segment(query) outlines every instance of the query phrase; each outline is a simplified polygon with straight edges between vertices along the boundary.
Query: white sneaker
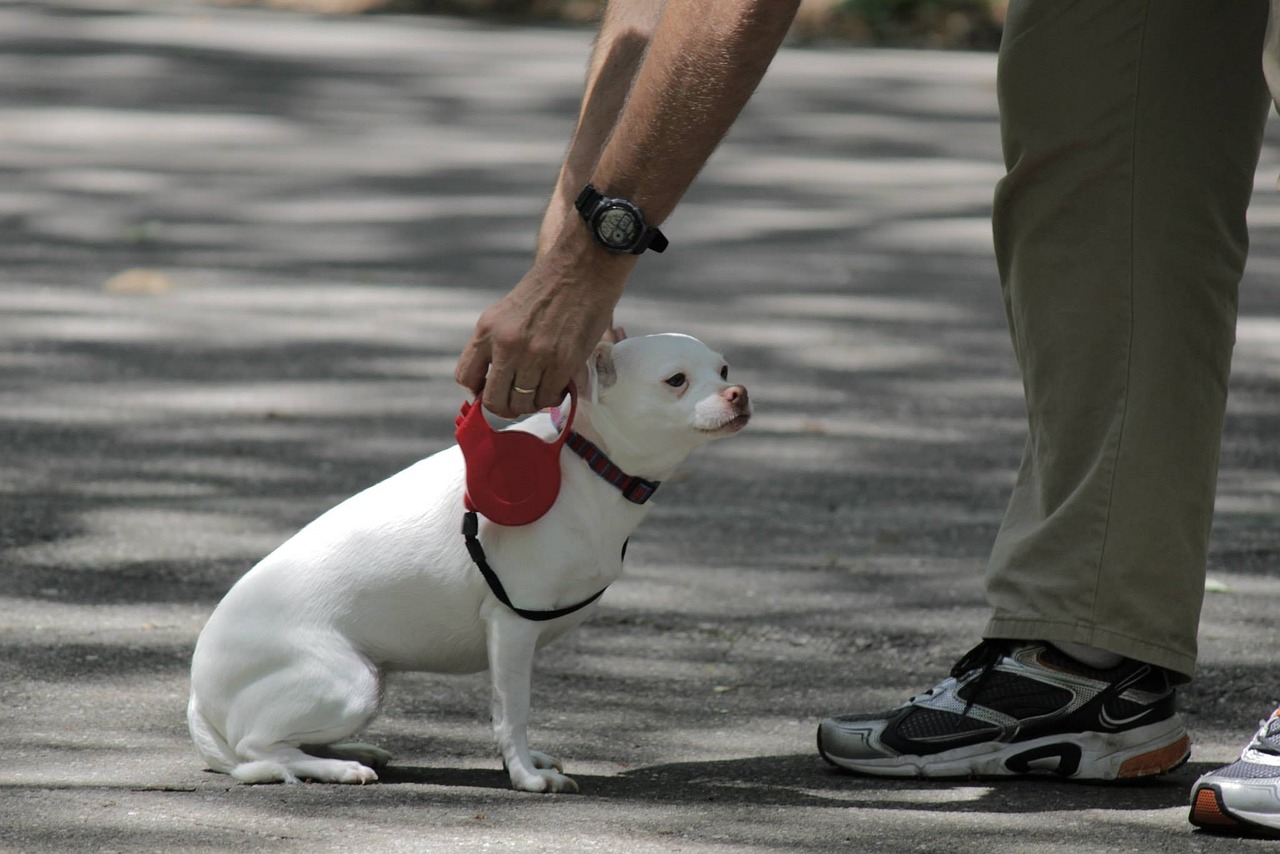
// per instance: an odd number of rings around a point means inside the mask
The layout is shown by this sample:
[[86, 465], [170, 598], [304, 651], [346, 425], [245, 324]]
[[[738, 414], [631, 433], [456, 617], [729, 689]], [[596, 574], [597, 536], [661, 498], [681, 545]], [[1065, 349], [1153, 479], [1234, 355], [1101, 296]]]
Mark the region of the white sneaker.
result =
[[1201, 776], [1192, 789], [1189, 821], [1204, 830], [1254, 836], [1280, 837], [1280, 707], [1268, 719], [1260, 722], [1260, 728], [1235, 763]]

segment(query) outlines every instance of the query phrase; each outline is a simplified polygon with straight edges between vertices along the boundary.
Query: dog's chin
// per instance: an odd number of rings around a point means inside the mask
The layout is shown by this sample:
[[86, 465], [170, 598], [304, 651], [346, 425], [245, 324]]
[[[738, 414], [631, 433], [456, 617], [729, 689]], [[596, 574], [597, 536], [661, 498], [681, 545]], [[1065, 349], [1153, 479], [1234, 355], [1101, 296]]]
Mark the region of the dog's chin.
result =
[[729, 418], [714, 427], [700, 427], [699, 431], [713, 438], [718, 438], [728, 436], [737, 433], [745, 427], [751, 418], [750, 412]]

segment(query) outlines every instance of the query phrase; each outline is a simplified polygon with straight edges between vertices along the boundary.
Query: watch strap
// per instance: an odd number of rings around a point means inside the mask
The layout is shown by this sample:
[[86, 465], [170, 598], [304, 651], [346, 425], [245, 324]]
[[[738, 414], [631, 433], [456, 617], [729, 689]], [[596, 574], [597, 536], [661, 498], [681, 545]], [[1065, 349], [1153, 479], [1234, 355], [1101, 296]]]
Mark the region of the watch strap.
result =
[[574, 207], [584, 219], [588, 219], [596, 207], [603, 196], [594, 186], [589, 183], [582, 189], [574, 203]]
[[639, 245], [633, 250], [633, 254], [639, 254], [647, 249], [657, 253], [661, 253], [665, 251], [669, 244], [668, 238], [656, 227], [647, 227], [641, 238]]

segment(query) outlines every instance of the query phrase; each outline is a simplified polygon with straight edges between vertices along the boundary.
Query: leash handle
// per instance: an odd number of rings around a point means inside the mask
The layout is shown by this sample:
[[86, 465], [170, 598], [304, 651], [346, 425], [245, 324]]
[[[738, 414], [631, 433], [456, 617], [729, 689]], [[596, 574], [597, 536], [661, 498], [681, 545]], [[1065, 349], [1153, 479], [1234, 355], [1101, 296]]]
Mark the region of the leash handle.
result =
[[466, 469], [465, 508], [479, 512], [495, 523], [507, 526], [527, 525], [542, 517], [556, 501], [561, 486], [560, 452], [571, 435], [577, 408], [577, 389], [571, 382], [568, 389], [571, 403], [569, 414], [554, 441], [548, 442], [528, 432], [517, 430], [494, 431], [486, 419], [481, 401], [464, 402], [457, 417], [455, 435], [464, 457]]
[[[460, 430], [464, 428], [464, 424], [469, 424], [477, 420], [495, 436], [504, 431], [495, 431], [484, 417], [482, 400], [478, 397], [471, 401], [464, 401], [461, 405], [459, 414], [455, 419], [455, 429]], [[570, 409], [567, 418], [562, 421], [555, 416], [552, 420], [559, 431], [557, 438], [548, 444], [555, 445], [557, 450], [564, 445], [570, 435], [577, 410], [577, 391], [576, 386], [571, 380], [566, 390], [570, 400]], [[473, 415], [473, 410], [481, 410]], [[559, 405], [555, 409], [558, 415]]]

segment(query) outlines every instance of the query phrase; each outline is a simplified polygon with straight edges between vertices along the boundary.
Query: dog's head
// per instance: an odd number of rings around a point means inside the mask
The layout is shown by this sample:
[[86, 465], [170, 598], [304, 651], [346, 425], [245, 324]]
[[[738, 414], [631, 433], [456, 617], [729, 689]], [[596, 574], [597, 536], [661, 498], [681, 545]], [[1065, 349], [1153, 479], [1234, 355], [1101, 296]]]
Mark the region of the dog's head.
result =
[[697, 339], [686, 335], [669, 333], [625, 339], [615, 344], [600, 343], [588, 363], [583, 390], [583, 413], [592, 431], [598, 434], [616, 463], [625, 469], [632, 465], [638, 474], [674, 467], [694, 448], [705, 442], [737, 433], [750, 419], [751, 407], [746, 387], [729, 382], [729, 368], [724, 358]]

